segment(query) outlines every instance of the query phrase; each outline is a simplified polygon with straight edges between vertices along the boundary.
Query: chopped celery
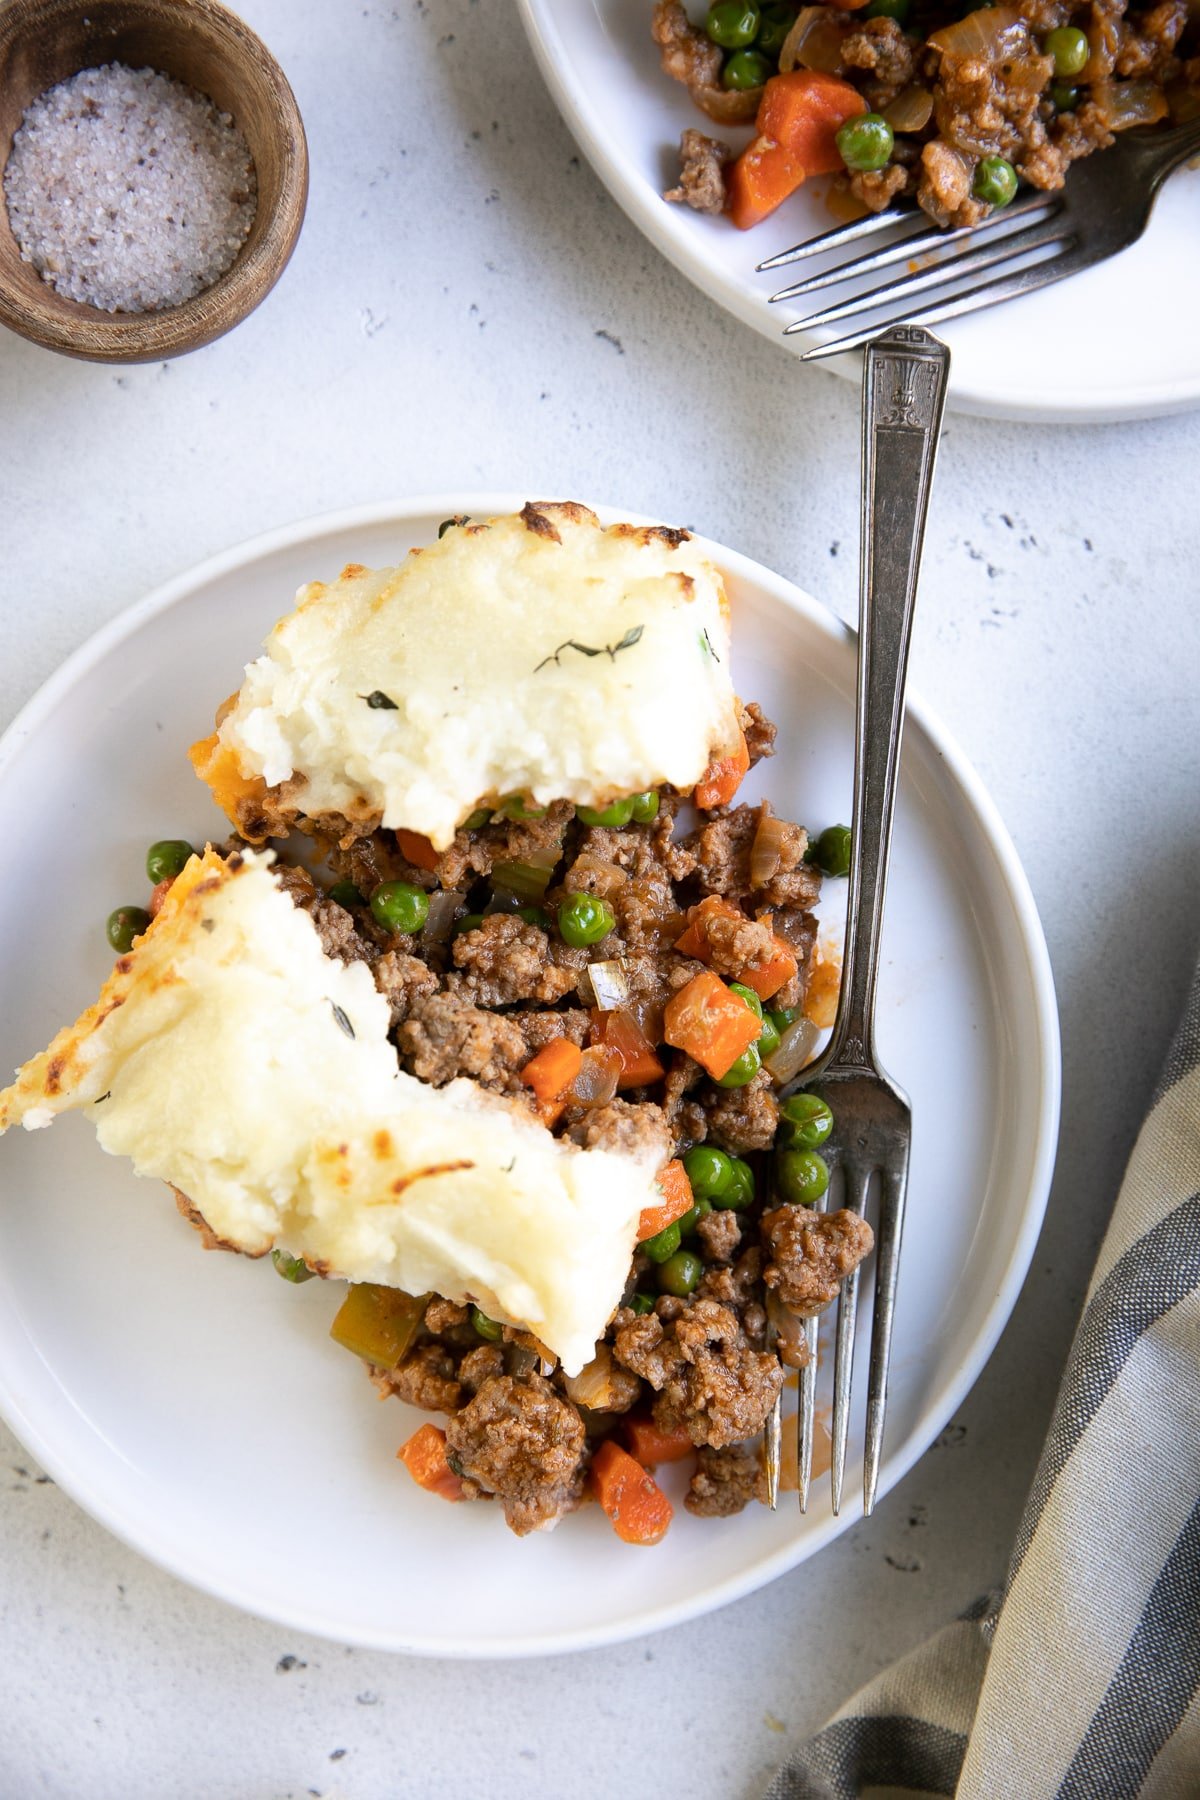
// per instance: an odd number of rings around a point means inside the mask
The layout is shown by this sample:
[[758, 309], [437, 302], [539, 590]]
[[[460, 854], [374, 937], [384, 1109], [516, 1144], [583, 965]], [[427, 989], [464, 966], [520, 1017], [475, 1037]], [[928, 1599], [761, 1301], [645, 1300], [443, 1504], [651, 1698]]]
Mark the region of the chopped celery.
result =
[[331, 1326], [330, 1335], [335, 1341], [370, 1363], [385, 1369], [394, 1369], [410, 1348], [422, 1321], [429, 1295], [414, 1297], [398, 1289], [376, 1284], [352, 1284]]

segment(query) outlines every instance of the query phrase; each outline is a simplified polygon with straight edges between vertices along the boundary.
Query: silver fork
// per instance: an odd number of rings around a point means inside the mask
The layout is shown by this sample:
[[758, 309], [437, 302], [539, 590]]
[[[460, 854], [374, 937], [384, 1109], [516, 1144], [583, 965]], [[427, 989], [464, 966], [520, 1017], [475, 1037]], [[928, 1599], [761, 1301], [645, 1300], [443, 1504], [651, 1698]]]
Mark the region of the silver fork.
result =
[[[905, 681], [922, 542], [949, 372], [948, 348], [920, 327], [901, 325], [869, 344], [864, 363], [863, 422], [863, 490], [854, 801], [846, 935], [839, 1006], [831, 1040], [821, 1057], [781, 1095], [803, 1089], [825, 1098], [835, 1116], [830, 1159], [843, 1176], [845, 1206], [863, 1216], [873, 1175], [881, 1175], [876, 1251], [876, 1288], [869, 1371], [864, 1464], [864, 1514], [872, 1512], [879, 1475], [911, 1133], [909, 1100], [876, 1061], [873, 1018], [893, 810], [903, 724]], [[831, 1473], [833, 1512], [840, 1510], [848, 1429], [859, 1275], [857, 1270], [845, 1281], [839, 1301], [835, 1348]], [[817, 1368], [817, 1319], [805, 1325], [809, 1356], [800, 1376], [798, 1472], [800, 1510], [807, 1510], [810, 1486]], [[775, 1414], [767, 1432], [768, 1484], [773, 1456], [778, 1465], [779, 1419]]]
[[[1160, 188], [1168, 175], [1200, 150], [1200, 118], [1172, 128], [1129, 131], [1116, 144], [1071, 166], [1064, 188], [1051, 192], [1031, 190], [975, 226], [942, 230], [917, 207], [893, 208], [844, 225], [759, 263], [761, 273], [868, 240], [886, 228], [912, 227], [879, 250], [857, 255], [771, 295], [771, 303], [791, 301], [839, 283], [874, 275], [899, 263], [948, 252], [938, 260], [897, 280], [886, 279], [785, 327], [785, 336], [879, 313], [873, 323], [807, 349], [800, 360], [819, 360], [857, 347], [895, 322], [918, 315], [928, 325], [976, 311], [1068, 277], [1129, 247], [1143, 235]], [[942, 293], [971, 278], [970, 284], [942, 299]]]

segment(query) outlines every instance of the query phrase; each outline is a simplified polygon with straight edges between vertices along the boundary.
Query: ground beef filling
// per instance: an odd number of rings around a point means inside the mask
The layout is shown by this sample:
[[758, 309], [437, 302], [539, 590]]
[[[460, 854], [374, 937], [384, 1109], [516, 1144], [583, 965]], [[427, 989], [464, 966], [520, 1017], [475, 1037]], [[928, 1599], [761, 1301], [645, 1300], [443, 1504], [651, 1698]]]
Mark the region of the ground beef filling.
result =
[[[867, 18], [834, 2], [808, 10], [812, 61], [807, 64], [857, 86], [868, 108], [897, 125], [892, 157], [882, 169], [838, 175], [834, 184], [864, 211], [880, 211], [910, 197], [940, 226], [973, 226], [994, 209], [974, 192], [976, 170], [985, 157], [1004, 157], [1022, 182], [1040, 190], [1058, 189], [1073, 161], [1114, 143], [1114, 133], [1130, 126], [1194, 117], [1200, 86], [1200, 15], [1183, 0], [1166, 0], [1142, 10], [1119, 0], [1023, 0], [986, 8], [973, 22], [954, 0], [919, 0], [904, 24], [891, 17]], [[700, 108], [716, 118], [707, 97], [720, 81], [724, 54], [683, 18], [680, 6], [659, 5], [652, 26], [665, 74], [684, 83]], [[680, 141], [680, 179], [664, 198], [712, 214], [726, 205], [727, 146], [690, 128]], [[1089, 53], [1081, 71], [1061, 76], [1044, 43], [1049, 33], [1064, 26], [1084, 34]]]
[[[807, 833], [759, 804], [724, 808], [681, 832], [681, 799], [666, 790], [654, 820], [618, 828], [584, 827], [569, 806], [552, 806], [540, 820], [498, 820], [459, 835], [431, 869], [410, 862], [393, 833], [326, 818], [310, 828], [336, 872], [364, 898], [336, 903], [300, 868], [279, 865], [279, 882], [311, 918], [329, 955], [367, 964], [390, 1009], [393, 1035], [403, 1067], [435, 1087], [461, 1076], [533, 1105], [520, 1073], [532, 1055], [560, 1036], [586, 1048], [598, 1040], [590, 964], [619, 959], [629, 988], [628, 1008], [658, 1052], [665, 1073], [651, 1085], [565, 1106], [553, 1129], [582, 1147], [652, 1154], [662, 1163], [703, 1141], [750, 1160], [764, 1195], [779, 1109], [766, 1070], [742, 1087], [721, 1088], [688, 1056], [661, 1043], [664, 1007], [705, 966], [673, 949], [696, 902], [716, 895], [738, 910], [709, 934], [708, 964], [727, 980], [769, 955], [773, 932], [794, 947], [799, 971], [769, 1005], [802, 1005], [815, 938], [820, 875], [806, 860]], [[692, 1295], [658, 1295], [650, 1310], [617, 1309], [591, 1370], [595, 1406], [578, 1405], [562, 1372], [524, 1332], [492, 1326], [483, 1338], [467, 1305], [431, 1297], [415, 1340], [395, 1369], [371, 1371], [381, 1392], [447, 1419], [447, 1454], [468, 1499], [495, 1498], [517, 1534], [552, 1525], [583, 1498], [590, 1453], [634, 1409], [697, 1446], [697, 1463], [686, 1505], [706, 1517], [732, 1513], [763, 1493], [756, 1440], [796, 1357], [782, 1337], [768, 1345], [768, 1300], [806, 1312], [826, 1303], [870, 1246], [870, 1229], [850, 1214], [818, 1215], [787, 1206], [765, 1214], [759, 1202], [745, 1212], [711, 1210], [686, 1240], [702, 1267]], [[438, 930], [396, 935], [378, 924], [366, 900], [376, 885], [394, 879], [455, 897]], [[601, 896], [613, 912], [613, 930], [586, 950], [564, 944], [555, 924], [558, 903], [582, 891]], [[542, 869], [546, 894], [524, 917], [505, 901], [504, 873]], [[751, 705], [741, 717], [752, 761], [771, 754], [775, 728]], [[639, 1249], [626, 1294], [656, 1295], [656, 1268]], [[449, 913], [484, 915], [472, 928], [452, 930]]]

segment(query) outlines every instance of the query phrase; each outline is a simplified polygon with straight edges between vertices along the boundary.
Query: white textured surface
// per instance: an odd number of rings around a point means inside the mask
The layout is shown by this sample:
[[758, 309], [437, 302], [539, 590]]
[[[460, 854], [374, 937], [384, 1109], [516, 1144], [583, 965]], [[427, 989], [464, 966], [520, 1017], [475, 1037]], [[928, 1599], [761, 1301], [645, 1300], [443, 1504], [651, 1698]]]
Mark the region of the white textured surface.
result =
[[[1197, 950], [1200, 618], [1194, 497], [1200, 423], [1187, 417], [1086, 432], [950, 419], [931, 522], [913, 673], [983, 772], [1024, 856], [1045, 920], [1063, 1011], [1066, 1076], [1062, 1159], [1045, 1235], [1012, 1326], [954, 1426], [870, 1521], [759, 1596], [652, 1640], [558, 1661], [511, 1666], [416, 1663], [295, 1638], [193, 1594], [113, 1541], [62, 1497], [0, 1430], [0, 1796], [367, 1800], [485, 1790], [491, 1800], [627, 1793], [631, 1779], [694, 1800], [752, 1796], [779, 1755], [862, 1680], [1000, 1576], [1092, 1258]], [[0, 582], [0, 714], [6, 719], [86, 633], [161, 579], [234, 540], [295, 516], [378, 497], [458, 486], [522, 487], [538, 498], [579, 492], [697, 526], [783, 570], [850, 617], [855, 605], [858, 400], [848, 385], [794, 364], [693, 293], [638, 237], [575, 157], [507, 8], [455, 1], [324, 8], [311, 0], [246, 0], [243, 10], [290, 73], [309, 131], [314, 173], [309, 215], [293, 265], [263, 307], [232, 336], [187, 360], [123, 372], [58, 360], [9, 336], [0, 341], [0, 472], [6, 556]], [[78, 879], [68, 834], [45, 883]]]

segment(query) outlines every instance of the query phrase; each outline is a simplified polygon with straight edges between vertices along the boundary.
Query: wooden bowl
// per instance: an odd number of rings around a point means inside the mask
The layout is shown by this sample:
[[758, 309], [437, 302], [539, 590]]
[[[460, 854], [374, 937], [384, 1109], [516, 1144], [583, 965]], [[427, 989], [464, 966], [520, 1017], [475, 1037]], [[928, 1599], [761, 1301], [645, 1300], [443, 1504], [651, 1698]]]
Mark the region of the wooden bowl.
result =
[[172, 76], [203, 94], [234, 118], [247, 140], [257, 173], [257, 212], [248, 237], [231, 268], [206, 290], [181, 305], [141, 314], [111, 314], [61, 296], [22, 258], [0, 200], [0, 322], [32, 341], [63, 354], [99, 362], [157, 361], [192, 350], [215, 339], [247, 316], [272, 288], [292, 253], [304, 215], [308, 174], [307, 146], [298, 108], [284, 74], [261, 42], [240, 19], [213, 0], [10, 0], [0, 7], [0, 170], [8, 162], [13, 136], [29, 104], [46, 89], [84, 69], [115, 61]]

